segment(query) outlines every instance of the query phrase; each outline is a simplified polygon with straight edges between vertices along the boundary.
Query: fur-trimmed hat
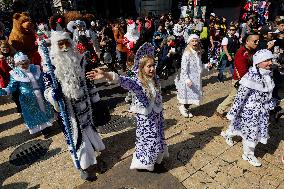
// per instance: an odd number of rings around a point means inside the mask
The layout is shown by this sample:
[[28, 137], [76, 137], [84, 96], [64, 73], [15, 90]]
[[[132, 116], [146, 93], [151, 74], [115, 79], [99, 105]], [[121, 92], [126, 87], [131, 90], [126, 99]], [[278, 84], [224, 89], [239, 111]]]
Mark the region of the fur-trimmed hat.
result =
[[266, 49], [264, 49], [257, 51], [253, 56], [253, 65], [256, 65], [262, 62], [267, 60], [275, 58], [274, 57], [274, 56], [271, 51], [270, 51]]
[[191, 40], [196, 39], [200, 39], [198, 35], [194, 34], [192, 34], [188, 37], [187, 44], [190, 43]]
[[21, 52], [17, 52], [14, 56], [14, 61], [16, 66], [17, 65], [21, 62], [24, 61], [29, 60], [28, 56]]

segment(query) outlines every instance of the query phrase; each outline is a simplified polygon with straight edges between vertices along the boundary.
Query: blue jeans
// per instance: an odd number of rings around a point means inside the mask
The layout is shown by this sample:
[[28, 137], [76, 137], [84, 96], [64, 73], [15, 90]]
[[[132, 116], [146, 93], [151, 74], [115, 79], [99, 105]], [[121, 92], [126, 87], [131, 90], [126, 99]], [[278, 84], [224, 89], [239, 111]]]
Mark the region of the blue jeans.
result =
[[[223, 78], [224, 72], [224, 71], [226, 67], [229, 62], [227, 59], [223, 59], [221, 62], [221, 64], [219, 68], [219, 75], [222, 79]], [[233, 75], [234, 72], [234, 68], [233, 61], [231, 61], [229, 66], [229, 70], [232, 75]]]
[[118, 50], [116, 50], [116, 53], [118, 62], [123, 70], [124, 72], [126, 69], [126, 65], [127, 57], [127, 53], [126, 52], [122, 52]]

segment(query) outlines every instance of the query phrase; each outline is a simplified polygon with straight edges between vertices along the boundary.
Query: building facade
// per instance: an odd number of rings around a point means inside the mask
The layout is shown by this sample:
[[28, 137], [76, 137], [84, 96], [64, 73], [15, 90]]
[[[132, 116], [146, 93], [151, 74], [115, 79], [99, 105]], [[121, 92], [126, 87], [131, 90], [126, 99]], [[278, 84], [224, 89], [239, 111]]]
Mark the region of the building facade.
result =
[[137, 13], [141, 16], [145, 16], [149, 14], [150, 13], [156, 15], [160, 15], [162, 14], [171, 12], [172, 4], [172, 0], [135, 0], [135, 4]]

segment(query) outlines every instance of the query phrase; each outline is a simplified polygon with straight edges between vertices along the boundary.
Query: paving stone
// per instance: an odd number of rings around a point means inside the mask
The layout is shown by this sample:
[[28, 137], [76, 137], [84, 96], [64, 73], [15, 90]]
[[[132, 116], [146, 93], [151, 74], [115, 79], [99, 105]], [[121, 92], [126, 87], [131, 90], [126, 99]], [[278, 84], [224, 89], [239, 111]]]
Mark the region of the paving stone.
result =
[[262, 162], [262, 166], [260, 167], [255, 167], [249, 164], [247, 161], [241, 159], [237, 162], [237, 166], [241, 168], [245, 171], [249, 171], [252, 172], [257, 175], [262, 175], [266, 173], [267, 172], [266, 170], [269, 165], [269, 164], [263, 161], [260, 162]]
[[240, 167], [239, 167], [235, 164], [232, 168], [228, 170], [228, 174], [229, 174], [235, 178], [238, 178], [243, 176], [247, 171], [247, 170]]
[[224, 152], [224, 153], [220, 155], [220, 159], [221, 158], [225, 161], [230, 163], [234, 163], [235, 161], [235, 163], [241, 159], [242, 152], [238, 146], [234, 146], [232, 147], [228, 150]]
[[221, 142], [217, 140], [216, 141], [216, 137], [213, 138], [215, 139], [206, 144], [204, 148], [203, 149], [204, 152], [213, 156], [216, 157], [223, 153], [229, 148], [231, 148], [228, 145]]
[[174, 168], [169, 171], [169, 172], [181, 182], [183, 181], [190, 176], [190, 174], [187, 170], [185, 166], [179, 166], [181, 167]]
[[200, 150], [198, 151], [193, 155], [191, 159], [188, 163], [192, 166], [197, 170], [198, 170], [210, 163], [210, 161], [212, 161], [214, 157], [210, 155], [203, 152], [203, 151]]
[[284, 187], [284, 181], [282, 182], [281, 182], [279, 186], [278, 185], [277, 189], [283, 189]]
[[231, 164], [227, 162], [226, 162], [219, 158], [217, 158], [215, 159], [209, 163], [209, 164], [202, 168], [202, 171], [206, 172], [206, 174], [210, 176], [210, 177], [214, 179], [220, 171], [221, 172], [228, 172], [234, 165], [235, 164]]
[[229, 174], [228, 173], [228, 172], [221, 171], [217, 173], [215, 178], [213, 179], [218, 183], [225, 188], [233, 181], [234, 177]]
[[223, 187], [217, 183], [217, 182], [212, 179], [205, 173], [201, 171], [198, 171], [198, 172], [188, 178], [183, 182], [181, 183], [188, 189], [193, 189], [191, 188], [201, 189], [205, 188], [208, 189], [210, 188], [214, 189], [218, 188], [222, 189]]
[[283, 170], [271, 164], [270, 164], [266, 170], [266, 171], [262, 176], [261, 182], [262, 184], [277, 186], [284, 180], [284, 174]]
[[259, 185], [255, 185], [251, 184], [251, 182], [244, 176], [242, 176], [232, 181], [228, 186], [229, 189], [250, 189], [250, 188], [254, 189], [258, 189], [260, 188]]

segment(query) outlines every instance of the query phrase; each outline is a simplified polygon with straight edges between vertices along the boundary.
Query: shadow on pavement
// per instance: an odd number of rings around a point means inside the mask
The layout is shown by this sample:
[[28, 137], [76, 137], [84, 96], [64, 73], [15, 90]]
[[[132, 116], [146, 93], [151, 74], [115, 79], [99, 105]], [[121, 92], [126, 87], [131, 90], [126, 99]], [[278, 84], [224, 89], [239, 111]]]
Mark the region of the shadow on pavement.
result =
[[[16, 119], [11, 121], [5, 122], [7, 123], [0, 124], [0, 132], [2, 132], [6, 130], [10, 129], [16, 126], [18, 126], [24, 123], [23, 119], [24, 118], [20, 117]], [[1, 120], [1, 116], [0, 118]]]
[[195, 132], [190, 134], [194, 136], [194, 137], [182, 142], [172, 145], [169, 146], [169, 148], [170, 158], [166, 159], [165, 164], [167, 169], [170, 170], [177, 167], [184, 166], [189, 163], [196, 151], [201, 150], [212, 140], [215, 138], [213, 137], [220, 135], [221, 131], [221, 128], [217, 127], [213, 127], [209, 129], [199, 132]]
[[199, 116], [203, 115], [201, 116], [211, 117], [213, 115], [217, 108], [219, 104], [223, 102], [226, 97], [221, 97], [223, 98], [219, 98], [213, 101], [211, 101], [205, 104], [195, 107], [194, 107], [189, 111], [194, 115]]
[[32, 187], [28, 187], [29, 184], [25, 182], [17, 182], [19, 183], [14, 183], [2, 186], [0, 187], [3, 189], [40, 189], [40, 185], [37, 185]]
[[283, 128], [284, 122], [284, 118], [281, 118], [278, 123], [274, 123], [270, 125], [269, 126], [269, 134], [270, 138], [268, 139], [267, 144], [265, 144], [259, 143], [256, 147], [256, 151], [255, 153], [257, 157], [264, 157], [265, 154], [274, 154], [277, 149], [278, 149], [279, 145], [284, 139], [284, 126]]
[[[53, 156], [57, 154], [61, 151], [61, 148], [57, 148], [49, 151], [47, 151], [47, 153], [35, 161], [24, 164], [20, 166], [16, 166], [10, 163], [10, 160], [0, 164], [0, 185], [2, 185], [4, 181], [8, 178], [21, 171], [27, 168], [31, 165], [37, 162], [46, 160]], [[48, 149], [49, 145], [50, 147], [51, 142], [50, 138], [49, 140], [41, 141], [46, 143]], [[21, 146], [16, 149], [16, 150], [20, 150], [19, 149]], [[28, 141], [31, 142], [33, 141]], [[25, 145], [24, 143], [23, 145]]]
[[[212, 76], [206, 79], [203, 79], [202, 82], [202, 86], [204, 87], [208, 85], [208, 84], [212, 84], [220, 82], [217, 80], [217, 76], [212, 75]], [[226, 77], [226, 74], [224, 75], [225, 79], [224, 77], [223, 82], [228, 81], [233, 79], [230, 77]]]

